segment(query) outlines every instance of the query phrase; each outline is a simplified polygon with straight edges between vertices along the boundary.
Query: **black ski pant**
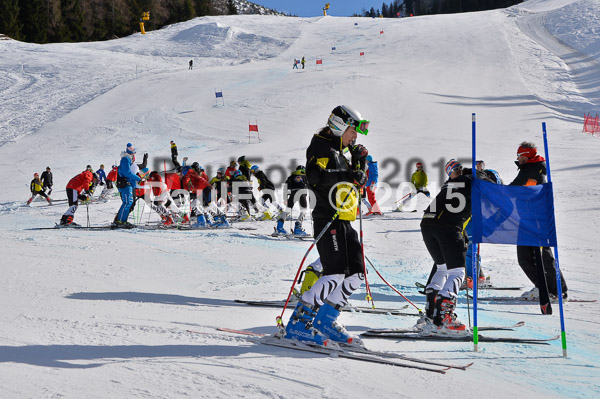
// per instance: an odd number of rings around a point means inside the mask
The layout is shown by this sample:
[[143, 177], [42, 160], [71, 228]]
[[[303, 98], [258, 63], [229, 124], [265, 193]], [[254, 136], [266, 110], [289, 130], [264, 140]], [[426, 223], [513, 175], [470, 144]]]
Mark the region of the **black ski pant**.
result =
[[[537, 288], [539, 288], [537, 282], [537, 266], [535, 253], [538, 247], [526, 246], [517, 246], [517, 253], [518, 263], [529, 279]], [[546, 279], [549, 293], [557, 296], [557, 290], [555, 262], [551, 248], [547, 247], [541, 247], [542, 261], [544, 270], [546, 275]], [[568, 288], [561, 270], [561, 285], [563, 294], [567, 292]]]
[[456, 268], [465, 268], [467, 246], [463, 232], [462, 226], [458, 226], [436, 223], [433, 221], [427, 221], [423, 220], [421, 227], [422, 236], [427, 249], [435, 263], [439, 265], [446, 264], [448, 270]]
[[[335, 219], [321, 238], [317, 243], [317, 248], [323, 268], [323, 275], [343, 274], [347, 277], [357, 273], [364, 273], [364, 269], [361, 246], [357, 233], [352, 227], [350, 221]], [[317, 237], [331, 219], [314, 219], [314, 236]]]

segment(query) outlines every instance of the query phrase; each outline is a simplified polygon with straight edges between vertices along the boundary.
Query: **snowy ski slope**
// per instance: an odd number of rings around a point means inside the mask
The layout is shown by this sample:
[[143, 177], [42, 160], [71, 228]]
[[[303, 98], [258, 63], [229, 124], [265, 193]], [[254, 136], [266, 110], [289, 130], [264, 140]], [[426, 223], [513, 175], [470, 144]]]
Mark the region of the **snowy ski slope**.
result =
[[[281, 309], [248, 307], [233, 301], [284, 299], [309, 242], [268, 240], [244, 230], [206, 231], [120, 231], [28, 230], [53, 225], [67, 208], [66, 204], [24, 206], [33, 173], [51, 165], [55, 182], [54, 199], [63, 199], [65, 183], [88, 165], [113, 164], [128, 141], [150, 155], [150, 166], [161, 171], [172, 139], [178, 144], [179, 152], [213, 172], [243, 154], [266, 170], [277, 185], [283, 182], [291, 166], [305, 163], [304, 154], [313, 133], [324, 125], [331, 109], [341, 103], [354, 106], [373, 122], [368, 136], [358, 138], [380, 164], [380, 203], [388, 211], [418, 159], [424, 162], [432, 190], [441, 183], [441, 167], [447, 158], [471, 158], [471, 113], [478, 114], [478, 154], [509, 183], [516, 174], [516, 149], [522, 140], [533, 140], [542, 149], [541, 122], [547, 122], [555, 195], [560, 261], [572, 298], [597, 299], [600, 222], [598, 198], [600, 140], [581, 132], [584, 112], [600, 112], [599, 26], [600, 2], [593, 0], [531, 0], [506, 10], [389, 20], [329, 17], [308, 19], [267, 16], [225, 16], [200, 18], [141, 35], [97, 43], [38, 45], [0, 40], [0, 250], [2, 279], [0, 325], [0, 398], [156, 398], [435, 397], [449, 394], [464, 397], [590, 398], [599, 396], [600, 316], [597, 303], [565, 303], [569, 359], [562, 358], [559, 340], [549, 345], [482, 343], [478, 354], [466, 343], [365, 340], [368, 347], [434, 360], [476, 364], [466, 371], [452, 370], [442, 375], [257, 345], [254, 338], [216, 331], [215, 326], [272, 333]], [[421, 308], [425, 300], [412, 286], [428, 277], [431, 261], [420, 237], [418, 213], [388, 213], [382, 221], [364, 220], [365, 252], [383, 275]], [[537, 304], [479, 303], [479, 325], [512, 324], [524, 319], [526, 326], [512, 332], [495, 332], [498, 336], [549, 337], [560, 332], [557, 305], [553, 316], [540, 316]], [[515, 247], [483, 245], [483, 269], [497, 286], [530, 286], [517, 263]], [[370, 328], [409, 328], [416, 317], [344, 313], [340, 320], [355, 334]], [[114, 219], [120, 200], [78, 208], [76, 222], [103, 225]], [[406, 304], [372, 272], [368, 275], [377, 307], [399, 307]], [[248, 124], [258, 122], [262, 141], [248, 142]], [[267, 234], [273, 230], [274, 222], [245, 224]], [[293, 58], [307, 57], [306, 70], [292, 70]], [[468, 320], [467, 301], [459, 299], [458, 317]], [[352, 298], [355, 305], [366, 306], [364, 289]], [[216, 106], [215, 90], [224, 92], [224, 106]], [[136, 217], [156, 220], [147, 210]], [[417, 210], [426, 207], [425, 198], [418, 198]], [[323, 58], [323, 70], [316, 69], [315, 59]]]

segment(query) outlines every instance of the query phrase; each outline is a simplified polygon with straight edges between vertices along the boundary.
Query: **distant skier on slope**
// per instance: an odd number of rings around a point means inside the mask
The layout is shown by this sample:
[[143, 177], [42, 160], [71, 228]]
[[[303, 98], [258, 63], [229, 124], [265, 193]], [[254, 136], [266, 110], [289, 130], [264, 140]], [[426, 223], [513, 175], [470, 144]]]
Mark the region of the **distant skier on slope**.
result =
[[39, 195], [45, 198], [49, 205], [52, 205], [51, 199], [47, 196], [43, 189], [43, 184], [38, 173], [34, 173], [34, 177], [30, 184], [31, 198], [27, 201], [27, 205], [30, 205], [33, 200]]
[[420, 193], [421, 193], [430, 198], [430, 193], [427, 187], [428, 183], [428, 177], [421, 162], [416, 163], [416, 168], [415, 172], [411, 175], [411, 183], [414, 187], [416, 191], [412, 192], [400, 203], [395, 211], [403, 211], [405, 204]]
[[51, 171], [51, 168], [48, 166], [44, 172], [42, 172], [41, 176], [41, 180], [43, 184], [43, 188], [44, 192], [48, 189], [49, 190], [47, 194], [49, 196], [50, 196], [52, 192], [53, 180], [53, 175]]
[[[347, 343], [360, 340], [350, 335], [343, 326], [336, 321], [342, 308], [347, 304], [350, 296], [361, 286], [364, 279], [364, 267], [360, 243], [357, 232], [351, 227], [351, 221], [356, 220], [357, 198], [354, 186], [363, 187], [367, 179], [364, 169], [368, 152], [363, 145], [354, 145], [358, 133], [367, 134], [369, 123], [352, 107], [342, 105], [334, 108], [324, 128], [314, 135], [308, 148], [306, 170], [308, 182], [316, 197], [316, 203], [312, 214], [314, 222], [314, 235], [318, 236], [325, 227], [331, 222], [322, 238], [316, 244], [323, 267], [323, 276], [307, 291], [303, 293], [285, 329], [285, 338], [291, 338], [323, 344], [327, 339]], [[343, 148], [349, 148], [352, 155], [352, 165], [343, 155]]]

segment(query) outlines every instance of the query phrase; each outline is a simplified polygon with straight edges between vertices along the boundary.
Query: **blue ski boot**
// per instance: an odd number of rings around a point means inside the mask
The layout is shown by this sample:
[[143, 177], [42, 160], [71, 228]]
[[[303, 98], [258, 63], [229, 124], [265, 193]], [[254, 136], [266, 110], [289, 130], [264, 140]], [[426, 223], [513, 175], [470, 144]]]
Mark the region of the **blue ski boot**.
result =
[[284, 228], [284, 221], [283, 219], [279, 219], [277, 223], [276, 231], [275, 231], [274, 235], [287, 235], [288, 233]]
[[337, 323], [336, 320], [340, 314], [340, 311], [337, 306], [333, 306], [326, 301], [319, 309], [313, 323], [314, 328], [333, 341], [348, 344], [361, 344], [361, 340], [350, 335], [343, 325]]
[[193, 226], [196, 228], [206, 228], [207, 226], [206, 220], [204, 214], [201, 214], [197, 216], [197, 221], [195, 225]]
[[218, 228], [229, 228], [230, 226], [229, 222], [226, 220], [225, 215], [217, 215], [214, 220], [214, 224], [213, 227]]
[[322, 334], [312, 326], [312, 322], [316, 315], [317, 314], [314, 309], [310, 306], [299, 301], [285, 329], [285, 339], [295, 339], [302, 341], [312, 342], [321, 345], [327, 345], [328, 340], [327, 337]]
[[300, 237], [304, 237], [308, 236], [308, 232], [307, 234], [302, 228], [302, 226], [300, 222], [298, 221], [296, 221], [293, 233], [294, 236]]

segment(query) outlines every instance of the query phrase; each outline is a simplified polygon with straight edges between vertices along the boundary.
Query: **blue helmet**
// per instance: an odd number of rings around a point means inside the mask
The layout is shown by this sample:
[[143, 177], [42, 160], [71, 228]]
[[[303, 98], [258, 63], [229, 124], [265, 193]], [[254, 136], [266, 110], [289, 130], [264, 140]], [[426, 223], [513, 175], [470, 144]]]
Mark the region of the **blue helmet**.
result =
[[366, 160], [368, 162], [372, 162], [373, 160], [372, 156], [371, 155], [367, 155]]
[[233, 177], [236, 178], [240, 176], [242, 176], [242, 172], [240, 170], [236, 170], [233, 174]]
[[253, 165], [251, 168], [252, 173], [253, 172], [256, 172], [260, 170], [259, 166], [257, 165]]

